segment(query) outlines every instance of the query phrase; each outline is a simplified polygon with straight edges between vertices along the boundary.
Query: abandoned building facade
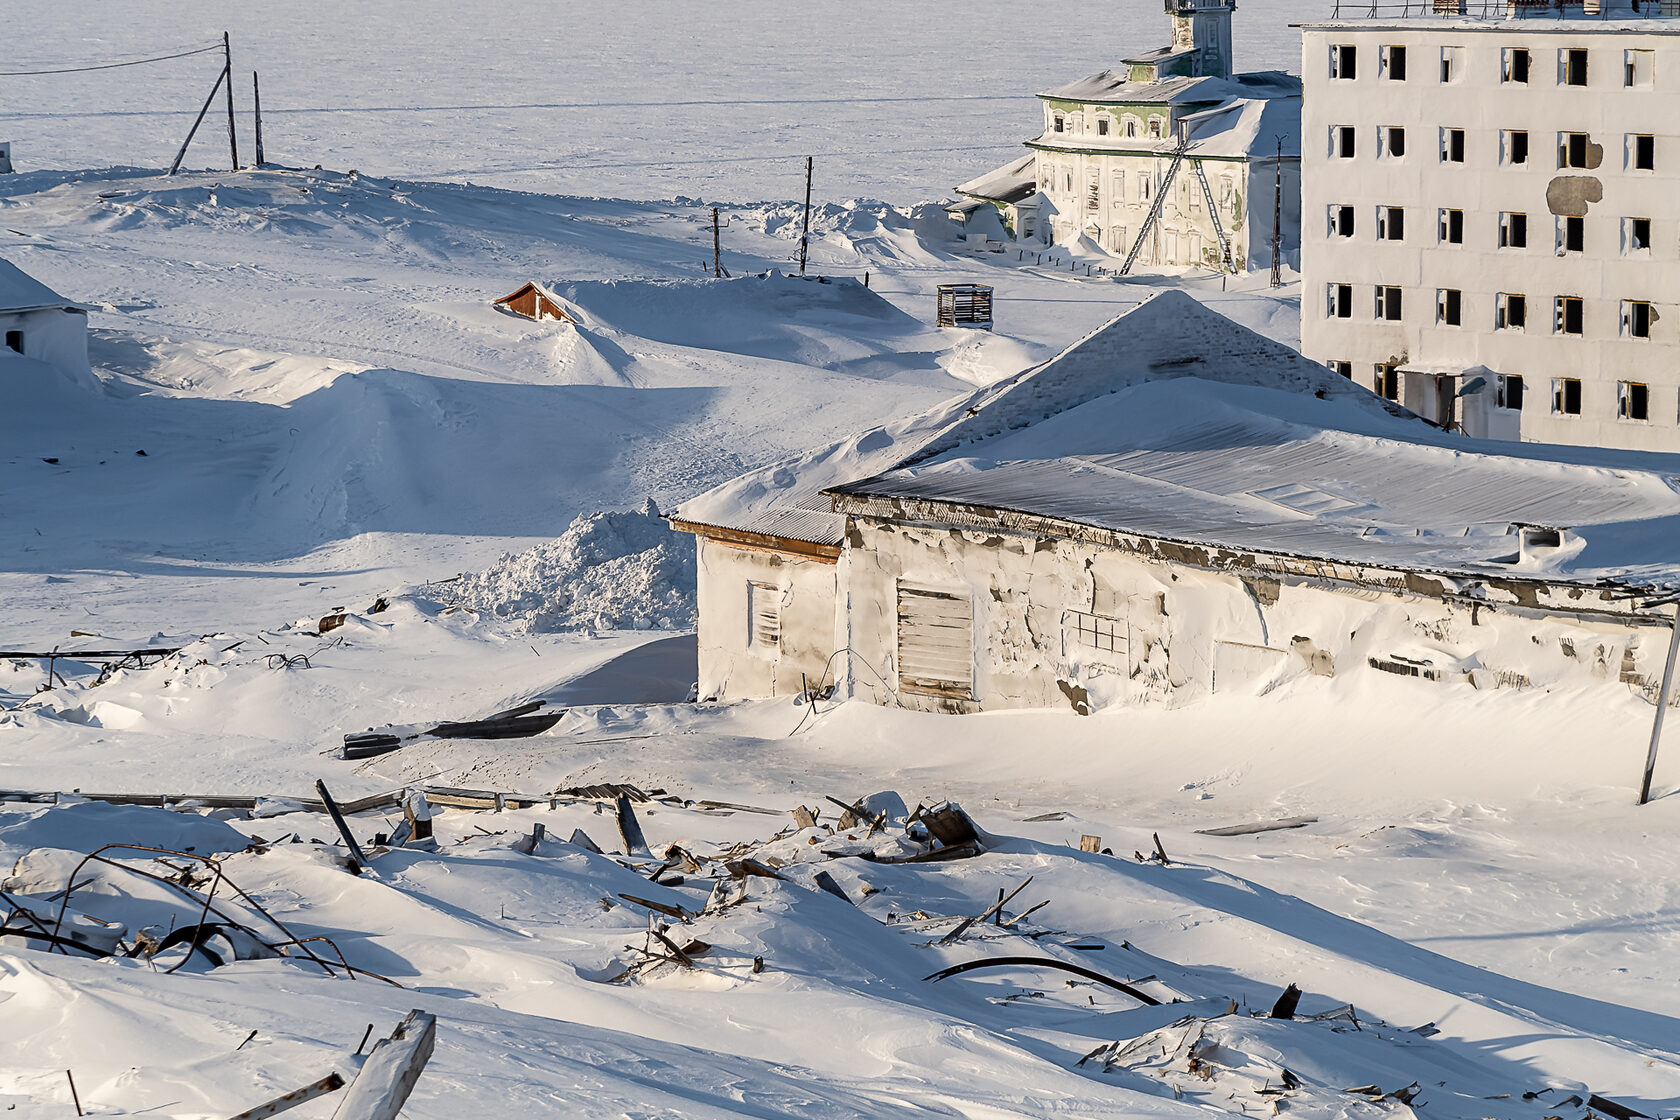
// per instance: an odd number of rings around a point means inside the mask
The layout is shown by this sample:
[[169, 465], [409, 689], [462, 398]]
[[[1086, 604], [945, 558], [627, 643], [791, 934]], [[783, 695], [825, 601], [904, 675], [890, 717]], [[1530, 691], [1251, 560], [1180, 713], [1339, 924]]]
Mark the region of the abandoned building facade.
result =
[[1362, 673], [1389, 673], [1444, 687], [1529, 688], [1608, 680], [1654, 695], [1672, 624], [1663, 597], [1680, 585], [1680, 564], [1627, 552], [1594, 561], [1642, 570], [1638, 578], [1570, 564], [1597, 524], [1656, 518], [1680, 528], [1680, 498], [1659, 473], [1511, 457], [1497, 444], [1468, 444], [1172, 291], [1158, 295], [1044, 365], [933, 416], [731, 484], [725, 501], [698, 499], [672, 520], [699, 538], [700, 695], [721, 700], [780, 696], [836, 686], [841, 695], [915, 709], [946, 712], [1181, 703], [1217, 692], [1262, 693], [1289, 681]]
[[1232, 74], [1231, 23], [1235, 0], [1165, 0], [1173, 35], [1171, 46], [1123, 61], [1122, 66], [1041, 94], [1043, 133], [1026, 144], [1033, 154], [956, 188], [963, 200], [951, 212], [974, 230], [994, 207], [1015, 239], [1029, 243], [1095, 246], [1138, 265], [1215, 267], [1237, 271], [1270, 266], [1274, 245], [1289, 264], [1298, 261], [1299, 236], [1301, 87], [1298, 80], [1284, 73]]
[[38, 363], [75, 382], [89, 385], [92, 379], [87, 346], [88, 308], [65, 298], [8, 262], [0, 261], [0, 372], [6, 368], [5, 363], [16, 363], [20, 370], [27, 368], [26, 363]]
[[1478, 437], [1665, 451], [1680, 450], [1680, 224], [1671, 204], [1680, 180], [1680, 5], [1607, 0], [1600, 4], [1495, 4], [1490, 19], [1470, 16], [1356, 19], [1309, 25], [1303, 31], [1305, 186], [1302, 317], [1303, 352], [1431, 419]]

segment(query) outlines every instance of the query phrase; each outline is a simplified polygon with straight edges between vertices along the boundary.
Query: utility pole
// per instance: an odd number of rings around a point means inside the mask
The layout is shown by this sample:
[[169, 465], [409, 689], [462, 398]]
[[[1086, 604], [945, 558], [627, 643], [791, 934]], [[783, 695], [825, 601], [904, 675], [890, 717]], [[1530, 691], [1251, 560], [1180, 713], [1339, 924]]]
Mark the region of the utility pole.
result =
[[190, 144], [213, 102], [222, 84], [230, 78], [229, 72], [225, 69], [220, 73], [186, 138], [174, 159], [168, 173], [171, 177], [177, 173]]
[[812, 184], [814, 162], [813, 157], [807, 156], [807, 178], [805, 202], [803, 231], [800, 245], [800, 276], [805, 275], [807, 263], [811, 208]]
[[713, 220], [714, 246], [714, 278], [722, 278], [721, 258], [720, 209], [715, 206], [712, 210]]
[[226, 89], [226, 99], [231, 166], [234, 171], [239, 170], [239, 163], [235, 124], [235, 111], [232, 84], [231, 50], [229, 33], [224, 31], [224, 50]]
[[253, 90], [255, 125], [255, 160], [256, 166], [259, 170], [265, 162], [264, 158], [263, 139], [261, 121], [260, 88], [258, 73], [253, 70]]
[[1664, 673], [1657, 699], [1657, 707], [1638, 805], [1644, 805], [1649, 801], [1652, 783], [1665, 716], [1672, 697], [1677, 660], [1680, 660], [1680, 602], [1677, 602], [1674, 626], [1670, 641]]
[[1274, 228], [1272, 240], [1272, 272], [1270, 286], [1275, 289], [1282, 286], [1281, 225], [1282, 158], [1283, 138], [1279, 137], [1277, 148], [1276, 174], [1274, 204]]

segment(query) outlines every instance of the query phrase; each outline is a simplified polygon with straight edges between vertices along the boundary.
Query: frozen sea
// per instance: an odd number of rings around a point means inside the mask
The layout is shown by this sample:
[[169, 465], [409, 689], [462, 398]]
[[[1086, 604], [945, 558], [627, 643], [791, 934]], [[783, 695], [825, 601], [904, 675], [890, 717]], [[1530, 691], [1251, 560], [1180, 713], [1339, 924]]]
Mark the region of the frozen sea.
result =
[[[443, 178], [556, 193], [628, 198], [702, 197], [738, 201], [793, 198], [802, 191], [803, 156], [816, 157], [819, 198], [875, 197], [899, 204], [940, 197], [953, 185], [1010, 158], [1036, 129], [1035, 92], [1113, 66], [1121, 57], [1165, 43], [1168, 30], [1159, 0], [1118, 0], [1059, 26], [1055, 9], [990, 0], [955, 5], [913, 0], [864, 0], [838, 5], [780, 0], [732, 0], [704, 6], [661, 0], [520, 5], [431, 0], [227, 4], [196, 0], [133, 0], [96, 9], [44, 0], [9, 0], [0, 10], [8, 73], [158, 55], [232, 36], [242, 158], [250, 158], [252, 70], [260, 71], [267, 159], [408, 178]], [[166, 167], [215, 79], [220, 56], [207, 54], [156, 65], [65, 75], [0, 78], [0, 139], [13, 141], [18, 168]], [[1290, 22], [1328, 15], [1328, 1], [1243, 0], [1235, 20], [1239, 68], [1299, 70], [1299, 45]], [[227, 166], [226, 120], [212, 114], [194, 142], [187, 167]]]

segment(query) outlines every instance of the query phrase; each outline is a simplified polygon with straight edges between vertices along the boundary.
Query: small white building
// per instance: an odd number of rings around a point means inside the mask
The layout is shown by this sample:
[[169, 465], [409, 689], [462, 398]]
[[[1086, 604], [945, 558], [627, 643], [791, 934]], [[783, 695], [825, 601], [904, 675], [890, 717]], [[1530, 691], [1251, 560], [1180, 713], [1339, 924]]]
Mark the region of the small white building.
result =
[[1680, 4], [1669, 1], [1478, 3], [1418, 5], [1412, 18], [1358, 18], [1306, 25], [1303, 32], [1303, 72], [1306, 92], [1302, 338], [1304, 352], [1438, 423], [1480, 437], [1654, 450], [1680, 451], [1680, 95]]
[[836, 685], [841, 696], [937, 712], [1176, 703], [1223, 691], [1261, 692], [1293, 679], [1382, 673], [1443, 687], [1548, 687], [1602, 680], [1655, 694], [1673, 616], [1657, 605], [1680, 588], [1680, 495], [1670, 483], [1680, 460], [1522, 447], [1453, 437], [1288, 349], [1215, 314], [1181, 291], [1160, 293], [1042, 365], [913, 419], [752, 474], [681, 506], [672, 524], [699, 537], [699, 672], [702, 698], [753, 699]]
[[9, 262], [0, 259], [0, 378], [34, 375], [28, 370], [31, 363], [41, 363], [79, 384], [93, 384], [87, 349], [88, 308], [62, 297]]
[[1103, 251], [1143, 266], [1225, 267], [1234, 271], [1271, 267], [1275, 230], [1279, 253], [1287, 265], [1298, 263], [1299, 237], [1301, 85], [1284, 73], [1232, 74], [1231, 23], [1235, 0], [1165, 0], [1172, 27], [1173, 45], [1124, 61], [1121, 67], [1042, 93], [1043, 133], [1026, 145], [1034, 154], [956, 188], [963, 199], [994, 205], [1017, 240]]
[[0, 142], [0, 174], [5, 174], [12, 173], [13, 169], [11, 157], [11, 142]]

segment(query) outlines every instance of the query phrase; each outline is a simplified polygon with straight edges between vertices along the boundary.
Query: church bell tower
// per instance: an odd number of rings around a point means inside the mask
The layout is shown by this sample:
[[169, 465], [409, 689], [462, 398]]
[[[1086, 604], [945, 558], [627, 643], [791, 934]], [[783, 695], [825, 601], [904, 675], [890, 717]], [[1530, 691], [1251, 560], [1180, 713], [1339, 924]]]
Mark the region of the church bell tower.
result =
[[1236, 8], [1236, 0], [1165, 0], [1165, 9], [1173, 23], [1173, 48], [1193, 50], [1190, 75], [1201, 77], [1231, 78], [1232, 72], [1232, 16]]

